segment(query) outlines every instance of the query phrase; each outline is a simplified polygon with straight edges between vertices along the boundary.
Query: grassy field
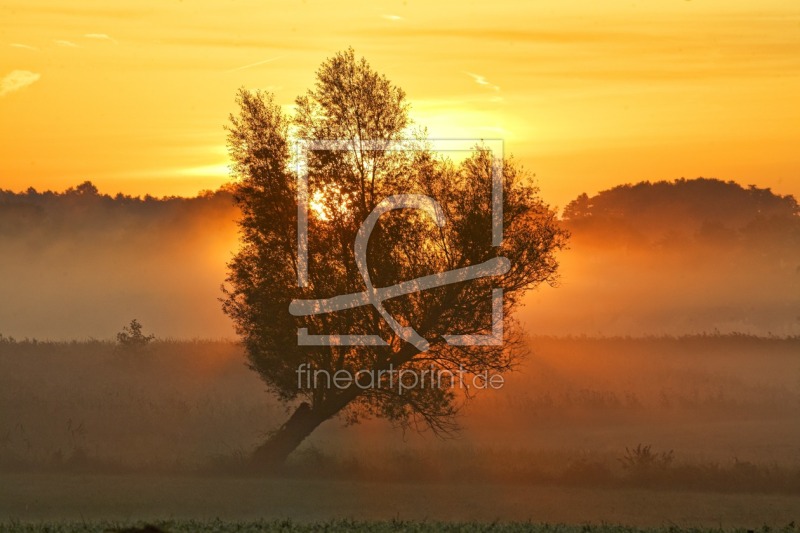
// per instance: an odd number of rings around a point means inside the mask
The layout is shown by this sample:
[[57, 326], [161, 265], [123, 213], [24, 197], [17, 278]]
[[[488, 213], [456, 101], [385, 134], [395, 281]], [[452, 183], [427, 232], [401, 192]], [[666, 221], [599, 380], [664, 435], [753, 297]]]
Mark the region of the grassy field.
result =
[[289, 520], [312, 523], [341, 519], [364, 521], [400, 520], [418, 522], [505, 522], [623, 524], [640, 527], [714, 527], [758, 529], [765, 525], [774, 528], [798, 521], [798, 499], [796, 495], [776, 494], [721, 493], [705, 491], [634, 489], [608, 489], [501, 484], [482, 482], [411, 483], [317, 479], [130, 475], [126, 476], [88, 475], [17, 474], [0, 476], [0, 520], [16, 519], [28, 523], [44, 522], [196, 520], [234, 522], [266, 520]]
[[175, 520], [174, 529], [189, 527], [186, 520], [219, 518], [234, 527], [241, 521], [294, 520], [323, 527], [336, 519], [367, 521], [376, 528], [397, 527], [380, 521], [411, 520], [402, 527], [432, 527], [431, 522], [613, 523], [644, 527], [782, 527], [800, 517], [800, 340], [715, 335], [674, 338], [532, 338], [532, 354], [500, 391], [480, 395], [463, 409], [463, 430], [457, 439], [442, 441], [429, 435], [403, 434], [377, 419], [346, 428], [336, 419], [321, 426], [280, 474], [268, 478], [252, 472], [246, 457], [268, 430], [285, 420], [286, 410], [270, 398], [257, 376], [246, 368], [240, 347], [228, 342], [158, 342], [141, 352], [126, 352], [107, 342], [48, 343], [0, 339], [0, 520], [18, 519], [41, 528], [52, 522], [87, 520], [98, 529], [97, 521]]
[[[530, 522], [502, 523], [458, 522], [412, 522], [399, 520], [366, 522], [362, 521], [340, 520], [312, 523], [300, 523], [288, 520], [245, 522], [201, 521], [192, 520], [188, 521], [167, 521], [156, 524], [107, 522], [89, 523], [84, 522], [64, 523], [14, 523], [0, 524], [8, 533], [46, 533], [73, 532], [98, 533], [115, 532], [129, 533], [184, 532], [190, 533], [215, 532], [238, 532], [242, 533], [269, 532], [303, 533], [351, 531], [362, 531], [378, 533], [399, 532], [419, 533], [436, 532], [451, 532], [478, 533], [482, 532], [509, 533], [527, 532], [536, 533], [672, 533], [680, 531], [691, 533], [748, 533], [754, 530], [735, 528], [680, 528], [676, 526], [653, 528], [643, 528], [605, 524], [594, 525], [539, 524]], [[793, 524], [778, 528], [762, 528], [763, 532], [782, 533], [796, 533], [800, 528]]]

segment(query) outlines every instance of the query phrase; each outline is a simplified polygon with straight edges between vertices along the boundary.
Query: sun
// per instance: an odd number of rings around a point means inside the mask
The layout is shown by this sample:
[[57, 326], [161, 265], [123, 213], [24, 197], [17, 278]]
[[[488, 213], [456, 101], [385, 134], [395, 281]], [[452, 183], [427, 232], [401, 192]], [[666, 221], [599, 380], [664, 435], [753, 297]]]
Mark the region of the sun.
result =
[[341, 218], [351, 212], [352, 208], [352, 197], [347, 193], [343, 192], [338, 186], [331, 184], [325, 184], [323, 188], [315, 191], [311, 194], [309, 205], [312, 214], [319, 220], [324, 222], [328, 222], [335, 218]]
[[309, 203], [310, 208], [314, 214], [319, 220], [327, 222], [331, 219], [326, 212], [327, 210], [326, 206], [323, 201], [324, 199], [324, 193], [318, 189], [314, 193]]

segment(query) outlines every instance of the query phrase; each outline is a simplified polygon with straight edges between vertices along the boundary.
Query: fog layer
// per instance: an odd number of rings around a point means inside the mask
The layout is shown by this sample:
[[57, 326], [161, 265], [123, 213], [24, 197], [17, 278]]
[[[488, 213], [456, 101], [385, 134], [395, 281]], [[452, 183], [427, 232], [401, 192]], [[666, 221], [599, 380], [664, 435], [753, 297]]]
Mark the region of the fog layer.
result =
[[[561, 280], [558, 288], [545, 287], [527, 296], [527, 307], [518, 316], [523, 326], [534, 334], [619, 334], [626, 335], [722, 332], [787, 335], [800, 335], [800, 216], [795, 198], [777, 196], [767, 190], [714, 180], [697, 179], [618, 187], [590, 198], [584, 194], [564, 208], [563, 222], [572, 233], [571, 249], [561, 254]], [[22, 338], [55, 339], [109, 339], [134, 317], [159, 338], [234, 338], [234, 333], [218, 302], [228, 260], [237, 245], [236, 210], [230, 193], [220, 191], [193, 198], [141, 198], [101, 196], [89, 182], [63, 193], [0, 193], [0, 334]]]

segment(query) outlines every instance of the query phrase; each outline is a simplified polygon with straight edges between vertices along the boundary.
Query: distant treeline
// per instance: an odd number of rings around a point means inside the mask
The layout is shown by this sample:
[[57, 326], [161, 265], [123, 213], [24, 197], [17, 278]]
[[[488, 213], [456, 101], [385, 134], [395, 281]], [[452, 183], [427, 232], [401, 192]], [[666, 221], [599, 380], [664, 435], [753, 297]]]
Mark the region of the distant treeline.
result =
[[681, 245], [689, 241], [703, 244], [716, 243], [726, 245], [738, 242], [757, 245], [770, 244], [800, 245], [800, 207], [794, 196], [774, 194], [769, 188], [759, 188], [753, 185], [746, 188], [732, 181], [702, 178], [686, 180], [682, 178], [672, 182], [664, 181], [622, 185], [601, 192], [591, 197], [584, 193], [567, 205], [563, 212], [563, 220], [580, 240], [634, 244]]
[[74, 232], [118, 232], [127, 228], [138, 231], [157, 228], [163, 224], [180, 226], [188, 222], [192, 215], [204, 214], [209, 215], [211, 211], [226, 212], [232, 210], [233, 200], [232, 194], [225, 188], [215, 191], [204, 191], [194, 198], [176, 197], [157, 198], [147, 195], [142, 198], [121, 194], [113, 196], [100, 193], [94, 184], [88, 181], [59, 193], [51, 191], [40, 192], [33, 188], [19, 193], [0, 189], [0, 235], [14, 235], [21, 232], [44, 231], [38, 235], [43, 239], [64, 237]]
[[[148, 194], [143, 197], [124, 194], [120, 192], [113, 196], [100, 193], [96, 186], [90, 181], [86, 181], [74, 187], [70, 187], [61, 193], [50, 190], [40, 191], [33, 187], [29, 187], [26, 191], [17, 193], [9, 190], [0, 190], [0, 206], [40, 204], [45, 205], [51, 202], [62, 200], [75, 202], [88, 201], [116, 202], [128, 204], [141, 204], [172, 203], [191, 200], [191, 198], [177, 196], [155, 197]], [[231, 186], [224, 185], [216, 191], [205, 190], [200, 192], [197, 197], [205, 199], [222, 195], [231, 196]]]
[[[769, 188], [745, 187], [732, 181], [705, 178], [689, 179], [682, 178], [671, 182], [663, 181], [620, 185], [591, 196], [583, 193], [564, 208], [562, 216], [564, 222], [579, 239], [616, 236], [613, 241], [646, 244], [678, 243], [683, 240], [702, 241], [717, 240], [727, 244], [734, 240], [775, 241], [800, 244], [800, 206], [794, 196], [774, 194]], [[203, 191], [196, 197], [135, 197], [119, 193], [114, 196], [100, 193], [94, 184], [87, 181], [62, 192], [38, 191], [32, 187], [21, 193], [0, 189], [0, 231], [18, 230], [24, 227], [48, 225], [66, 230], [64, 224], [78, 227], [98, 216], [124, 213], [156, 218], [165, 217], [178, 219], [200, 205], [228, 207], [234, 202], [230, 186], [224, 186], [216, 191]]]
[[[557, 290], [536, 291], [520, 319], [541, 334], [678, 334], [720, 330], [787, 336], [800, 334], [800, 208], [795, 197], [778, 195], [769, 190], [712, 179], [697, 179], [618, 186], [591, 196], [583, 194], [566, 206], [561, 221], [572, 233], [570, 248], [559, 257], [562, 282]], [[54, 339], [109, 338], [133, 318], [138, 318], [160, 338], [229, 337], [234, 334], [217, 301], [231, 255], [238, 245], [236, 222], [238, 213], [230, 186], [191, 198], [171, 197], [159, 198], [101, 194], [90, 181], [64, 191], [0, 191], [0, 293], [5, 303], [0, 308], [0, 332], [8, 335]]]

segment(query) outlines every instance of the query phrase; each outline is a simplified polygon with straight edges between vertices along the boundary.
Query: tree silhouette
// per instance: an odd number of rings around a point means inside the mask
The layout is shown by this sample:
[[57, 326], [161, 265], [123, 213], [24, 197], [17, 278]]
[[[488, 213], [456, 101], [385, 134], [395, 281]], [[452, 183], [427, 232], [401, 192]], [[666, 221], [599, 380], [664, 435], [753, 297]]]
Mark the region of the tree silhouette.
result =
[[[456, 430], [455, 416], [462, 398], [454, 381], [418, 384], [400, 392], [388, 370], [449, 371], [460, 378], [482, 372], [502, 373], [512, 368], [522, 349], [516, 329], [507, 327], [503, 345], [464, 346], [447, 343], [447, 334], [482, 335], [492, 330], [493, 288], [503, 288], [502, 308], [508, 318], [527, 289], [556, 280], [556, 251], [565, 246], [567, 233], [559, 226], [554, 212], [540, 200], [528, 176], [512, 161], [496, 161], [487, 148], [478, 145], [472, 156], [458, 165], [433, 153], [422, 135], [416, 137], [413, 150], [382, 150], [381, 145], [406, 138], [410, 123], [405, 94], [348, 49], [325, 61], [318, 71], [316, 85], [297, 101], [294, 117], [286, 117], [269, 93], [240, 90], [237, 95], [238, 114], [231, 116], [228, 140], [235, 181], [234, 196], [243, 213], [239, 222], [242, 246], [230, 263], [222, 302], [246, 348], [250, 364], [279, 399], [288, 404], [301, 401], [294, 414], [255, 451], [254, 460], [265, 466], [279, 464], [322, 422], [340, 414], [350, 423], [366, 416], [383, 416], [403, 428], [431, 429], [441, 435]], [[430, 288], [397, 295], [383, 302], [385, 314], [370, 304], [320, 313], [324, 304], [317, 303], [309, 316], [295, 316], [289, 311], [293, 301], [365, 293], [368, 282], [379, 288], [485, 263], [497, 264], [505, 258], [510, 267], [502, 273]], [[313, 208], [308, 217], [308, 280], [304, 287], [298, 285], [297, 196], [297, 156], [290, 139], [343, 140], [347, 149], [314, 150], [307, 153], [308, 199]], [[414, 194], [436, 200], [439, 212], [428, 202], [426, 209], [394, 209], [378, 217], [367, 243], [355, 244], [364, 221], [394, 195]], [[298, 345], [299, 327], [313, 334], [379, 335], [384, 345]], [[504, 187], [502, 246], [492, 246], [492, 165], [501, 165]], [[302, 378], [301, 368], [332, 374], [365, 372], [375, 380], [370, 387], [356, 382], [340, 388]], [[365, 264], [358, 263], [357, 252], [364, 253]]]
[[631, 236], [626, 242], [648, 247], [661, 242], [671, 242], [680, 247], [691, 241], [731, 245], [738, 239], [748, 246], [758, 246], [773, 242], [789, 248], [796, 246], [800, 217], [800, 208], [794, 196], [774, 194], [769, 188], [744, 187], [734, 182], [708, 178], [682, 179], [672, 181], [645, 182], [616, 186], [590, 197], [585, 192], [564, 207], [563, 218], [565, 224], [579, 240], [606, 245], [610, 237]]
[[130, 349], [139, 349], [144, 347], [156, 338], [154, 335], [145, 335], [143, 332], [143, 326], [139, 323], [137, 319], [133, 319], [128, 326], [123, 327], [123, 330], [116, 335], [117, 341], [121, 346]]

